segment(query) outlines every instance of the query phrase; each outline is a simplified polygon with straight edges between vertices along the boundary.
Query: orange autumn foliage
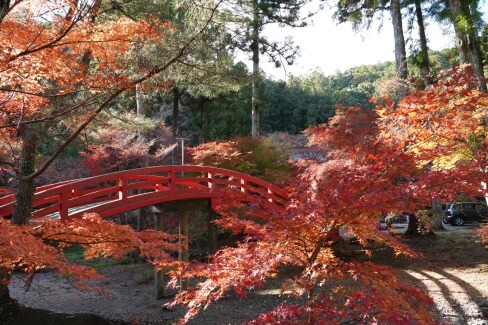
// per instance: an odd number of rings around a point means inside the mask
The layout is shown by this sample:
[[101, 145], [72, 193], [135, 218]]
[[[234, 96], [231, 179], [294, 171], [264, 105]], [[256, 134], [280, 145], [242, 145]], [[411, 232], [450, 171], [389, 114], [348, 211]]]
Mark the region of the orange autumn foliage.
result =
[[336, 116], [326, 124], [309, 129], [311, 145], [328, 159], [302, 161], [297, 164], [301, 172], [289, 186], [291, 201], [284, 209], [267, 210], [259, 208], [261, 203], [235, 205], [235, 201], [223, 202], [220, 211], [222, 218], [216, 221], [221, 228], [245, 235], [245, 239], [232, 248], [223, 248], [214, 255], [210, 263], [188, 266], [187, 270], [173, 271], [173, 284], [180, 277], [203, 279], [192, 288], [177, 295], [174, 304], [182, 304], [189, 310], [182, 322], [188, 321], [202, 309], [233, 291], [240, 296], [261, 287], [268, 278], [280, 277], [283, 281], [281, 294], [290, 295], [288, 302], [254, 320], [252, 324], [284, 323], [289, 324], [340, 324], [346, 322], [362, 324], [376, 323], [391, 324], [432, 324], [438, 321], [432, 310], [433, 300], [417, 289], [398, 282], [392, 269], [374, 263], [343, 259], [336, 251], [334, 234], [341, 230], [355, 237], [367, 255], [375, 254], [370, 250], [372, 242], [391, 248], [395, 255], [405, 255], [415, 258], [423, 258], [393, 236], [380, 231], [378, 224], [380, 213], [423, 210], [436, 197], [449, 200], [460, 194], [484, 196], [481, 180], [487, 180], [487, 152], [486, 107], [488, 96], [476, 90], [471, 70], [462, 68], [453, 68], [431, 89], [409, 95], [396, 108], [387, 100], [373, 111], [356, 108], [341, 108]]
[[479, 229], [476, 230], [476, 232], [479, 237], [479, 242], [483, 244], [488, 250], [488, 224], [482, 224]]
[[59, 123], [75, 137], [92, 120], [115, 98], [121, 93], [141, 82], [152, 77], [165, 68], [148, 67], [135, 69], [138, 58], [134, 53], [165, 40], [167, 35], [173, 33], [173, 27], [170, 22], [163, 22], [151, 17], [135, 21], [126, 17], [119, 17], [115, 19], [99, 8], [104, 5], [109, 5], [109, 1], [82, 1], [60, 0], [56, 1], [36, 0], [15, 1], [0, 24], [0, 164], [0, 168], [10, 168], [18, 171], [17, 160], [21, 147], [26, 145], [25, 140], [21, 138], [24, 130], [29, 126], [46, 129], [46, 123]]
[[[77, 281], [100, 278], [101, 276], [92, 268], [67, 262], [63, 249], [72, 245], [81, 245], [84, 249], [84, 255], [86, 259], [91, 259], [101, 257], [120, 259], [127, 253], [137, 251], [150, 262], [165, 265], [177, 264], [170, 254], [181, 250], [182, 246], [187, 245], [185, 239], [179, 244], [179, 236], [156, 231], [148, 231], [137, 232], [128, 226], [121, 226], [109, 221], [102, 220], [95, 213], [66, 223], [48, 220], [24, 226], [13, 225], [7, 220], [0, 220], [0, 227], [2, 236], [0, 236], [0, 269], [6, 270], [10, 274], [15, 271], [20, 271], [32, 276], [38, 271], [52, 269]], [[85, 288], [82, 284], [78, 283], [78, 288]], [[2, 281], [8, 281], [7, 277]]]
[[291, 166], [286, 161], [284, 152], [275, 145], [271, 140], [264, 138], [243, 137], [225, 141], [208, 142], [189, 149], [194, 164], [224, 168], [244, 173], [275, 183], [280, 183], [286, 180], [290, 175]]
[[[77, 91], [82, 82], [85, 88], [99, 93], [125, 86], [129, 86], [130, 80], [129, 68], [131, 63], [126, 54], [132, 46], [143, 46], [145, 42], [155, 41], [162, 36], [162, 31], [171, 25], [154, 21], [134, 21], [122, 18], [115, 21], [102, 21], [95, 23], [90, 20], [90, 15], [96, 15], [91, 8], [75, 8], [75, 17], [70, 20], [61, 14], [68, 11], [70, 1], [59, 1], [58, 4], [65, 7], [57, 13], [53, 11], [45, 13], [35, 12], [36, 6], [30, 6], [31, 1], [24, 1], [23, 5], [16, 7], [0, 25], [0, 37], [2, 48], [0, 55], [0, 71], [2, 78], [2, 101], [6, 101], [6, 110], [11, 118], [20, 114], [25, 118], [33, 116], [48, 105], [53, 98]], [[90, 67], [86, 66], [87, 61], [83, 60], [84, 55], [89, 55], [93, 63]], [[49, 24], [43, 23], [40, 16], [50, 20]], [[37, 10], [47, 10], [42, 7]], [[14, 15], [20, 14], [20, 19]]]

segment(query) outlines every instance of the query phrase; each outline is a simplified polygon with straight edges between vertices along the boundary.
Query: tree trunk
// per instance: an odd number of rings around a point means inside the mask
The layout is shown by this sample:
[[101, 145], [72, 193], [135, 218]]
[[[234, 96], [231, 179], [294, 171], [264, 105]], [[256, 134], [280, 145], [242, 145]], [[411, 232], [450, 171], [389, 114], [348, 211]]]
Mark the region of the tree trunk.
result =
[[179, 89], [175, 86], [173, 89], [173, 118], [172, 125], [173, 137], [177, 137], [179, 132], [178, 128], [179, 108], [179, 100], [180, 96]]
[[443, 226], [442, 219], [443, 215], [442, 210], [442, 204], [439, 199], [434, 199], [432, 203], [432, 219], [433, 217], [432, 229], [438, 231], [442, 231], [446, 229]]
[[[182, 211], [179, 218], [179, 235], [185, 237], [185, 238], [189, 238], [189, 211]], [[179, 253], [179, 260], [183, 262], [189, 262], [189, 254], [188, 247], [185, 247], [182, 245], [182, 248]], [[180, 290], [186, 290], [188, 287], [188, 280], [181, 278], [180, 279]], [[180, 244], [182, 244], [182, 242], [180, 238]]]
[[465, 32], [458, 24], [459, 19], [461, 19], [463, 15], [462, 8], [460, 0], [449, 0], [449, 6], [451, 13], [451, 17], [455, 32], [456, 36], [456, 44], [458, 49], [459, 55], [460, 63], [470, 63], [469, 50], [467, 36]]
[[419, 224], [418, 220], [416, 216], [412, 214], [412, 215], [409, 216], [409, 221], [406, 232], [403, 234], [406, 236], [420, 236], [421, 234], [419, 230]]
[[252, 45], [251, 43], [253, 65], [252, 78], [252, 128], [251, 133], [252, 137], [259, 137], [259, 112], [260, 108], [259, 93], [260, 73], [259, 68], [259, 15], [258, 0], [253, 0], [253, 11], [252, 34]]
[[[163, 270], [157, 270], [156, 268], [155, 273], [155, 294], [157, 301], [166, 297], [164, 274]], [[154, 216], [154, 230], [157, 231], [163, 231], [163, 214], [160, 212], [153, 212]]]
[[415, 236], [429, 236], [434, 235], [434, 232], [430, 229], [425, 230], [421, 225], [418, 218], [417, 217], [414, 213], [410, 213], [412, 214], [409, 214], [409, 220], [406, 232], [405, 231], [404, 236], [412, 237]]
[[200, 118], [200, 128], [199, 143], [202, 144], [204, 143], [204, 134], [205, 128], [204, 130], [205, 124], [205, 103], [203, 99], [201, 101], [200, 99], [198, 106], [199, 106]]
[[[457, 45], [461, 64], [462, 63], [470, 63], [478, 80], [478, 84], [479, 90], [486, 93], [487, 89], [486, 82], [484, 78], [483, 63], [476, 28], [472, 18], [472, 14], [469, 7], [464, 9], [460, 0], [449, 0], [449, 7], [451, 11], [451, 17], [457, 40]], [[467, 27], [463, 28], [459, 24], [462, 20]]]
[[16, 196], [14, 210], [12, 218], [12, 224], [26, 224], [31, 214], [34, 195], [36, 186], [34, 178], [30, 177], [36, 170], [37, 161], [36, 161], [38, 151], [37, 149], [39, 137], [38, 133], [34, 130], [31, 130], [30, 127], [26, 127], [22, 132], [21, 136], [23, 143], [20, 159], [20, 168], [17, 176], [18, 180], [18, 190]]
[[136, 93], [136, 114], [139, 116], [145, 116], [146, 114], [146, 112], [144, 100], [144, 95], [141, 89], [140, 90], [140, 85], [138, 84], [135, 89]]
[[415, 0], [415, 4], [417, 20], [419, 30], [419, 34], [421, 51], [421, 67], [424, 80], [424, 84], [425, 88], [426, 88], [432, 84], [432, 81], [430, 75], [430, 66], [426, 35], [425, 32], [425, 27], [422, 13], [421, 2], [420, 0]]
[[473, 29], [469, 34], [469, 47], [471, 55], [471, 61], [472, 67], [478, 80], [478, 87], [480, 91], [486, 93], [487, 91], [487, 87], [485, 78], [484, 74], [483, 63], [483, 59], [481, 54], [479, 41], [475, 31]]
[[0, 22], [2, 22], [5, 17], [8, 13], [10, 8], [10, 0], [0, 0]]
[[405, 80], [407, 79], [408, 75], [405, 44], [403, 32], [403, 28], [401, 11], [400, 0], [391, 0], [391, 12], [394, 35], [395, 45], [395, 55], [396, 71], [397, 77], [401, 83], [398, 90], [398, 96], [400, 100], [406, 96], [407, 88], [406, 90]]

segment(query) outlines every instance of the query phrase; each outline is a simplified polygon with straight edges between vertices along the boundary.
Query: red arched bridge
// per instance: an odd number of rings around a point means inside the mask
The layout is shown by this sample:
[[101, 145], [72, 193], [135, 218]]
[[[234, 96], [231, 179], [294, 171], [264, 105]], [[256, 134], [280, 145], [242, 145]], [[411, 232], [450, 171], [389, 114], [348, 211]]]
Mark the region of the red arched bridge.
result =
[[[244, 196], [258, 197], [271, 206], [283, 206], [287, 199], [287, 194], [281, 189], [269, 183], [246, 174], [219, 168], [202, 166], [182, 165], [168, 165], [128, 170], [82, 179], [72, 180], [39, 187], [35, 190], [32, 218], [50, 217], [68, 220], [79, 217], [85, 213], [94, 212], [105, 218], [143, 207], [173, 201], [193, 199], [211, 199], [213, 203], [218, 198], [228, 195], [229, 190], [238, 190]], [[15, 195], [9, 195], [0, 198], [0, 217], [9, 217], [13, 212], [15, 201]]]

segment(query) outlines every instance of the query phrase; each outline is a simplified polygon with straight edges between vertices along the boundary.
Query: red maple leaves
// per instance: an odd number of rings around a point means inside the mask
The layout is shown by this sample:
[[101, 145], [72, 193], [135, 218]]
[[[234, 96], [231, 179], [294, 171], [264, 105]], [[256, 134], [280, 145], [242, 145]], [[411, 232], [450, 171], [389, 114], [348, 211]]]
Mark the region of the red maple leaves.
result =
[[478, 92], [470, 81], [470, 70], [455, 68], [432, 89], [410, 95], [396, 107], [386, 101], [373, 112], [357, 108], [341, 108], [336, 116], [327, 124], [309, 129], [311, 144], [328, 158], [319, 160], [304, 160], [299, 163], [301, 173], [290, 187], [291, 203], [283, 210], [259, 210], [259, 204], [237, 206], [232, 202], [224, 202], [221, 210], [222, 218], [215, 222], [222, 227], [246, 235], [236, 248], [223, 248], [215, 255], [210, 263], [189, 268], [184, 277], [205, 278], [194, 288], [179, 294], [174, 302], [183, 304], [189, 309], [186, 320], [194, 316], [198, 311], [233, 290], [239, 295], [260, 287], [267, 278], [276, 276], [285, 269], [293, 270], [293, 276], [283, 280], [283, 293], [302, 298], [296, 303], [285, 304], [251, 322], [258, 324], [264, 323], [311, 324], [352, 322], [359, 323], [375, 322], [400, 324], [421, 323], [435, 323], [435, 317], [430, 311], [432, 300], [416, 289], [397, 283], [393, 270], [379, 265], [344, 260], [334, 251], [335, 235], [339, 230], [353, 235], [369, 254], [370, 243], [374, 242], [391, 247], [396, 255], [403, 254], [415, 257], [419, 256], [393, 237], [379, 231], [377, 225], [380, 213], [389, 212], [416, 211], [430, 204], [435, 197], [448, 200], [463, 192], [469, 195], [483, 195], [481, 181], [488, 179], [486, 170], [487, 136], [485, 119], [488, 96]]

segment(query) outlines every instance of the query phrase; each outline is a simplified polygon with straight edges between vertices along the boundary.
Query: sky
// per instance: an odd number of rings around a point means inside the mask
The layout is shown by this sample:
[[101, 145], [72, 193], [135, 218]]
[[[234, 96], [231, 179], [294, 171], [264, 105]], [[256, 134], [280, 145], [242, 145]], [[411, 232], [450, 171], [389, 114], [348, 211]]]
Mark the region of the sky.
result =
[[[260, 63], [267, 76], [277, 80], [286, 80], [289, 75], [299, 76], [308, 74], [316, 69], [321, 71], [326, 75], [331, 75], [339, 71], [344, 71], [353, 67], [389, 61], [394, 61], [394, 41], [390, 15], [386, 13], [382, 28], [378, 31], [379, 24], [374, 25], [370, 30], [358, 33], [354, 32], [350, 23], [338, 25], [332, 18], [332, 9], [325, 8], [313, 17], [313, 21], [309, 26], [302, 28], [288, 28], [282, 29], [275, 27], [265, 30], [265, 35], [276, 41], [281, 40], [288, 35], [292, 36], [296, 45], [301, 47], [300, 55], [292, 66], [286, 66], [286, 71], [282, 68], [275, 68], [273, 64], [267, 62], [267, 58], [262, 57]], [[454, 46], [453, 33], [448, 26], [440, 26], [434, 22], [428, 20], [426, 30], [430, 50], [440, 50]], [[240, 58], [250, 66], [251, 61], [244, 58]], [[482, 11], [488, 12], [488, 6], [484, 5]], [[485, 22], [488, 16], [485, 12]]]

